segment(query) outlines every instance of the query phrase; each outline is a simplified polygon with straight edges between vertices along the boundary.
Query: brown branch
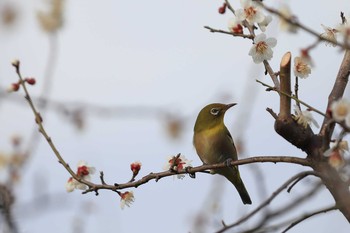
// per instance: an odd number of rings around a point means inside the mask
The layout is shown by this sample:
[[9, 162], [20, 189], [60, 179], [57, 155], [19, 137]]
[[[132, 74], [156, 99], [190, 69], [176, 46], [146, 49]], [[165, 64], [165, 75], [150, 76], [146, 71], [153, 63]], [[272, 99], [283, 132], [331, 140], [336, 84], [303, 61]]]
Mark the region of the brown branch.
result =
[[[341, 64], [332, 90], [328, 98], [327, 110], [328, 108], [329, 110], [331, 106], [334, 101], [339, 99], [343, 96], [345, 89], [347, 85], [350, 72], [350, 50], [347, 50], [345, 53]], [[332, 135], [334, 130], [335, 124], [334, 122], [330, 122], [328, 118], [325, 118], [322, 125], [320, 132], [320, 135], [325, 136], [327, 136], [327, 140], [324, 141], [324, 149], [327, 149]]]
[[[227, 163], [226, 162], [222, 163], [209, 165], [205, 165], [194, 167], [188, 167], [184, 169], [177, 171], [172, 171], [172, 170], [155, 173], [151, 173], [143, 177], [136, 181], [122, 184], [108, 185], [103, 185], [95, 184], [83, 192], [84, 193], [92, 192], [100, 189], [117, 190], [134, 187], [136, 188], [142, 185], [147, 183], [152, 180], [158, 181], [162, 178], [179, 174], [192, 174], [209, 170], [222, 168], [227, 167]], [[310, 165], [307, 159], [300, 158], [296, 157], [282, 156], [260, 156], [256, 157], [251, 157], [235, 161], [231, 161], [230, 166], [234, 166], [255, 163], [289, 163], [296, 164], [304, 166], [308, 166]]]
[[91, 186], [94, 184], [90, 182], [85, 180], [84, 180], [77, 176], [67, 163], [65, 161], [62, 157], [54, 144], [52, 140], [47, 133], [43, 126], [42, 119], [39, 112], [37, 110], [30, 96], [25, 83], [22, 77], [20, 70], [20, 62], [17, 63], [13, 63], [14, 66], [22, 87], [25, 93], [25, 98], [27, 101], [34, 115], [36, 124], [37, 124], [39, 131], [44, 137], [54, 153], [57, 158], [59, 163], [68, 171], [73, 178], [86, 185]]
[[335, 210], [339, 209], [334, 205], [329, 207], [323, 208], [321, 209], [304, 215], [293, 222], [284, 230], [281, 232], [284, 233], [286, 232], [298, 224], [307, 219], [314, 216], [319, 214], [324, 213]]
[[290, 24], [299, 28], [318, 38], [318, 40], [328, 42], [339, 46], [345, 49], [350, 49], [350, 47], [349, 45], [344, 43], [340, 43], [336, 41], [331, 40], [325, 37], [320, 36], [320, 33], [319, 33], [304, 25], [299, 22], [298, 21], [296, 17], [287, 17], [277, 10], [267, 6], [261, 2], [255, 0], [255, 2], [261, 6], [266, 10], [271, 13], [278, 16], [280, 18], [284, 20]]
[[232, 6], [228, 0], [225, 0], [225, 2], [227, 6], [227, 7], [235, 16], [235, 11]]
[[251, 35], [243, 34], [235, 33], [219, 29], [215, 29], [208, 26], [204, 26], [204, 28], [208, 29], [210, 32], [215, 33], [221, 33], [231, 35], [236, 37], [240, 37], [248, 39], [252, 39], [255, 37]]
[[268, 73], [272, 80], [275, 86], [275, 87], [276, 90], [280, 90], [280, 84], [278, 80], [278, 76], [276, 72], [274, 72], [269, 63], [267, 60], [264, 60], [263, 62], [266, 72]]
[[278, 116], [280, 120], [286, 120], [291, 118], [291, 98], [289, 97], [291, 95], [291, 54], [292, 53], [288, 52], [282, 57], [280, 67], [280, 91], [288, 94], [289, 96], [286, 95], [280, 95], [280, 111], [279, 116]]

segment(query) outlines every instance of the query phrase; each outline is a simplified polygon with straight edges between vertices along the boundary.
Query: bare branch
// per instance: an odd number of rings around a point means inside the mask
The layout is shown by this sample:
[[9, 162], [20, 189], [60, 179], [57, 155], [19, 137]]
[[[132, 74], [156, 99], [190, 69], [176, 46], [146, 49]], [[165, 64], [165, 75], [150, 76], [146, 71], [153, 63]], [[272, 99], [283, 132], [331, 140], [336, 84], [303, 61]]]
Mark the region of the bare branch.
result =
[[336, 41], [331, 40], [325, 37], [320, 36], [320, 33], [317, 32], [300, 23], [296, 18], [297, 17], [287, 17], [277, 10], [267, 6], [261, 2], [259, 1], [254, 1], [258, 4], [261, 5], [264, 9], [273, 14], [284, 20], [290, 24], [299, 28], [318, 38], [318, 40], [323, 41], [325, 41], [339, 46], [345, 49], [350, 49], [349, 45], [348, 44], [340, 43]]
[[243, 34], [235, 33], [219, 29], [215, 29], [208, 26], [204, 26], [204, 28], [208, 29], [210, 32], [215, 33], [221, 33], [231, 35], [236, 37], [240, 37], [249, 39], [253, 39], [255, 37], [251, 35]]
[[311, 175], [318, 176], [318, 174], [312, 171], [305, 171], [307, 172], [302, 172], [295, 175], [289, 179], [281, 186], [274, 192], [272, 194], [269, 198], [262, 203], [255, 209], [251, 212], [234, 223], [233, 224], [225, 225], [227, 226], [221, 229], [222, 230], [217, 231], [217, 233], [221, 233], [229, 229], [237, 226], [248, 220], [261, 210], [271, 203], [271, 201], [275, 198], [285, 189], [293, 182], [301, 177], [305, 177]]
[[314, 216], [319, 214], [324, 213], [335, 210], [339, 209], [334, 205], [329, 207], [323, 208], [321, 209], [308, 214], [303, 215], [303, 216], [296, 220], [292, 223], [284, 230], [281, 232], [284, 233], [286, 232], [298, 224], [307, 219]]
[[[345, 89], [347, 85], [350, 72], [350, 50], [347, 50], [345, 53], [341, 64], [332, 90], [328, 98], [327, 110], [328, 109], [330, 109], [332, 103], [343, 96]], [[331, 136], [332, 135], [334, 130], [335, 124], [334, 122], [330, 122], [328, 118], [325, 118], [322, 125], [320, 132], [320, 135], [325, 136], [327, 136], [327, 140], [325, 140], [324, 145], [325, 148], [328, 147]]]
[[288, 94], [289, 96], [286, 95], [280, 95], [280, 110], [279, 117], [281, 120], [285, 120], [289, 118], [291, 118], [291, 98], [289, 97], [291, 95], [291, 74], [290, 76], [291, 70], [291, 54], [292, 53], [288, 52], [282, 57], [280, 67], [280, 91]]

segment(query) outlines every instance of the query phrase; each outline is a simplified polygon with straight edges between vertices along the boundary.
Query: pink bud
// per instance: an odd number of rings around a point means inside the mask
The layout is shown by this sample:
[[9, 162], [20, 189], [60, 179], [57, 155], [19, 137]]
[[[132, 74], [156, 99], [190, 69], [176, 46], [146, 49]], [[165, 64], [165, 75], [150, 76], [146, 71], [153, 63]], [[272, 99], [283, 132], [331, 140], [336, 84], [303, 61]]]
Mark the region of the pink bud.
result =
[[35, 78], [25, 78], [25, 80], [28, 84], [33, 85], [35, 85], [36, 81]]

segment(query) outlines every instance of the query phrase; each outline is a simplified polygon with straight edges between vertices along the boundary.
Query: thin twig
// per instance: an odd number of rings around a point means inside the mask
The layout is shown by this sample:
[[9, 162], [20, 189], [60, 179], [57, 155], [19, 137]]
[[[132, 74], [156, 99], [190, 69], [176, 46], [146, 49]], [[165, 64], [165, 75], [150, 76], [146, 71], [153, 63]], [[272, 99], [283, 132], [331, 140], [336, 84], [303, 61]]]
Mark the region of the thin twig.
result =
[[301, 177], [312, 175], [318, 176], [319, 175], [312, 171], [304, 171], [306, 172], [302, 172], [295, 175], [289, 179], [281, 186], [274, 192], [272, 194], [269, 198], [262, 203], [255, 209], [245, 216], [240, 219], [234, 223], [229, 225], [226, 225], [226, 227], [221, 229], [222, 230], [217, 231], [217, 233], [221, 233], [229, 229], [239, 225], [246, 221], [252, 217], [261, 210], [265, 207], [270, 204], [273, 199], [275, 198], [285, 189], [293, 182]]
[[327, 115], [319, 110], [315, 108], [310, 105], [299, 99], [295, 96], [289, 94], [281, 91], [279, 90], [277, 90], [273, 87], [259, 80], [256, 80], [256, 82], [257, 82], [264, 86], [270, 88], [268, 89], [279, 93], [280, 94], [284, 95], [307, 107], [308, 109], [317, 113], [325, 117], [327, 117]]
[[255, 2], [261, 6], [266, 10], [271, 13], [278, 16], [280, 18], [284, 20], [290, 24], [299, 28], [305, 31], [314, 36], [320, 40], [328, 42], [339, 46], [345, 49], [350, 49], [349, 45], [344, 43], [340, 43], [336, 41], [334, 41], [325, 37], [320, 36], [320, 33], [317, 32], [298, 22], [299, 21], [295, 18], [297, 17], [288, 17], [283, 14], [277, 10], [267, 6], [261, 2], [256, 0], [253, 2]]
[[210, 32], [215, 33], [221, 33], [231, 35], [236, 37], [240, 37], [249, 39], [253, 39], [254, 37], [251, 35], [243, 34], [235, 33], [219, 29], [215, 29], [208, 26], [204, 26], [204, 28], [208, 29]]
[[336, 210], [338, 209], [336, 205], [334, 205], [329, 207], [323, 208], [321, 209], [308, 214], [306, 214], [299, 218], [293, 222], [284, 230], [281, 232], [284, 233], [286, 232], [298, 224], [307, 219], [314, 216], [319, 214], [324, 213], [331, 211]]
[[236, 15], [235, 12], [235, 11], [232, 6], [228, 0], [225, 0], [225, 2], [227, 6], [228, 9], [235, 15]]

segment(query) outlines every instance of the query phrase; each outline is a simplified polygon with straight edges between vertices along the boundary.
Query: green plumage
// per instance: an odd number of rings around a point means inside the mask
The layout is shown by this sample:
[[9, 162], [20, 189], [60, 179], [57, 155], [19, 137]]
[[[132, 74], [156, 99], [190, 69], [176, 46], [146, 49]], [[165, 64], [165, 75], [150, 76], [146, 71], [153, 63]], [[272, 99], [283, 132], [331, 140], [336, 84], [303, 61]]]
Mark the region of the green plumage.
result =
[[[236, 160], [238, 159], [236, 149], [230, 133], [224, 124], [224, 116], [226, 111], [236, 104], [228, 104], [228, 105], [216, 103], [208, 105], [201, 110], [197, 118], [194, 129], [193, 143], [200, 158], [204, 164], [213, 164], [225, 162], [229, 159]], [[214, 172], [224, 176], [235, 186], [244, 204], [250, 204], [252, 203], [249, 195], [240, 176], [238, 167], [228, 167], [214, 170]]]

